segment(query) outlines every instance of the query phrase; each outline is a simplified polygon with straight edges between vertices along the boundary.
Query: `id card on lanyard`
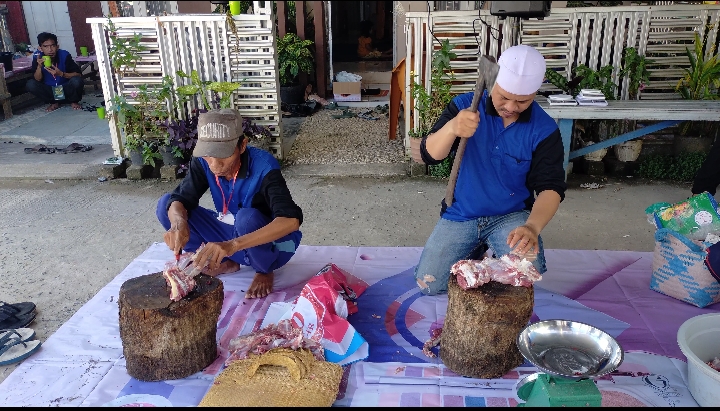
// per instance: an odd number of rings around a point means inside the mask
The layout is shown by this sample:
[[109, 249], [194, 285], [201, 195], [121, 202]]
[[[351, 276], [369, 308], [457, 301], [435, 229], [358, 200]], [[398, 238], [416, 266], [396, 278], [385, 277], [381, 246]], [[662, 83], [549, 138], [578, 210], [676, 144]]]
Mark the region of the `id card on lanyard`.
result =
[[65, 98], [63, 86], [58, 84], [57, 78], [53, 74], [53, 78], [55, 81], [55, 86], [52, 87], [54, 99], [57, 100], [64, 100]]
[[230, 201], [231, 201], [235, 186], [237, 174], [238, 174], [239, 170], [235, 174], [232, 180], [230, 191], [229, 195], [226, 202], [224, 192], [217, 176], [215, 176], [216, 183], [220, 191], [222, 197], [223, 207], [223, 211], [218, 213], [217, 219], [222, 222], [230, 225], [234, 225], [234, 213], [228, 213]]

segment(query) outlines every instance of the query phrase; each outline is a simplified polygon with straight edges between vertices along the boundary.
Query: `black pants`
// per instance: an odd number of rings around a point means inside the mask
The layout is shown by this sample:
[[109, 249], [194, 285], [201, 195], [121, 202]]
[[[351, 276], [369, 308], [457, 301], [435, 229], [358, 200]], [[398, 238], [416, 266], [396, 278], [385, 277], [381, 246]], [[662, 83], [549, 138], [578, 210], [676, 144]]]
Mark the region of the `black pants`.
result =
[[84, 81], [81, 76], [73, 76], [66, 83], [62, 85], [65, 97], [65, 100], [55, 100], [51, 86], [47, 85], [43, 82], [32, 79], [27, 80], [26, 87], [26, 91], [34, 95], [40, 99], [45, 103], [49, 104], [54, 103], [64, 104], [71, 103], [77, 103], [81, 100], [84, 93]]
[[695, 177], [692, 188], [692, 194], [699, 194], [706, 191], [715, 196], [717, 187], [720, 183], [720, 138], [716, 138], [707, 156]]

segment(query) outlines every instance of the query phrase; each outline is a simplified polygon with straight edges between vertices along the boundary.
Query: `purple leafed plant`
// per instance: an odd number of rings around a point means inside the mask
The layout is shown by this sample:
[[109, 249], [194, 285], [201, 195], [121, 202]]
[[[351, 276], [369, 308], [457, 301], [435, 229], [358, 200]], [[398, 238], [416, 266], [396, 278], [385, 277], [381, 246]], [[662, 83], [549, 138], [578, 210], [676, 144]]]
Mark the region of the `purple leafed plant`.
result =
[[244, 117], [242, 123], [242, 127], [243, 133], [248, 139], [253, 140], [259, 140], [263, 138], [270, 137], [271, 133], [267, 127], [255, 124], [250, 118]]

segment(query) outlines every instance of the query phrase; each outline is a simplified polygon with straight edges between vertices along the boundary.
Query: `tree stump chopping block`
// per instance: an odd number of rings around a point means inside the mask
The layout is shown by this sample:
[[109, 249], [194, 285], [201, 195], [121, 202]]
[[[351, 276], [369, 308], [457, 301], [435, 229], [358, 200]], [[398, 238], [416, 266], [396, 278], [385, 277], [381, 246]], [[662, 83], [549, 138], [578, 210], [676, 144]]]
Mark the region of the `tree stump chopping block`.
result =
[[170, 290], [161, 272], [128, 279], [121, 287], [119, 295], [119, 327], [128, 375], [142, 381], [158, 381], [184, 378], [197, 372], [211, 364], [218, 357], [216, 337], [217, 325], [224, 298], [222, 282], [216, 278], [201, 274], [195, 277], [196, 288], [182, 299], [176, 302], [170, 300]]
[[463, 376], [486, 379], [501, 377], [514, 368], [522, 364], [523, 358], [515, 344], [519, 333], [528, 323], [533, 312], [534, 298], [534, 289], [530, 287], [507, 285], [493, 281], [477, 288], [464, 290], [458, 285], [454, 275], [451, 275], [448, 286], [448, 307], [441, 337], [439, 355], [445, 366], [457, 374]]

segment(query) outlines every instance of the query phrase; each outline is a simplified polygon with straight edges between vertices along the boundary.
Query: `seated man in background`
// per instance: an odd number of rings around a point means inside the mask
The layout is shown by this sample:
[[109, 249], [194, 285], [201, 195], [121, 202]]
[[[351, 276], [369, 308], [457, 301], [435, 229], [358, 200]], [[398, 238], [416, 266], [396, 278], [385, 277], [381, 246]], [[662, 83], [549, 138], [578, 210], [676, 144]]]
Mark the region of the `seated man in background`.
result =
[[[34, 95], [44, 102], [50, 104], [45, 111], [53, 111], [59, 108], [60, 104], [69, 103], [73, 109], [79, 110], [83, 108], [79, 104], [84, 92], [84, 81], [81, 74], [81, 70], [68, 51], [58, 48], [57, 36], [51, 33], [43, 32], [37, 35], [39, 50], [33, 54], [32, 68], [33, 78], [27, 80], [26, 91]], [[43, 57], [49, 55], [52, 63], [50, 67], [45, 67]]]
[[[273, 291], [274, 270], [285, 265], [298, 248], [302, 235], [299, 229], [303, 219], [302, 210], [293, 200], [276, 159], [267, 151], [247, 146], [247, 139], [242, 133], [240, 113], [233, 109], [221, 109], [200, 114], [198, 125], [198, 139], [187, 174], [175, 190], [159, 198], [156, 215], [165, 229], [164, 241], [177, 256], [185, 250], [194, 252], [205, 243], [194, 259], [195, 266], [202, 267], [210, 263], [203, 273], [212, 276], [239, 271], [241, 265], [252, 266], [256, 273], [245, 298], [263, 298]], [[209, 188], [216, 211], [198, 206], [200, 199]]]
[[392, 57], [392, 50], [389, 50], [382, 52], [376, 49], [373, 45], [373, 41], [372, 37], [373, 31], [373, 22], [365, 20], [360, 23], [361, 36], [358, 39], [358, 47], [357, 52], [358, 56], [365, 59], [370, 58]]

